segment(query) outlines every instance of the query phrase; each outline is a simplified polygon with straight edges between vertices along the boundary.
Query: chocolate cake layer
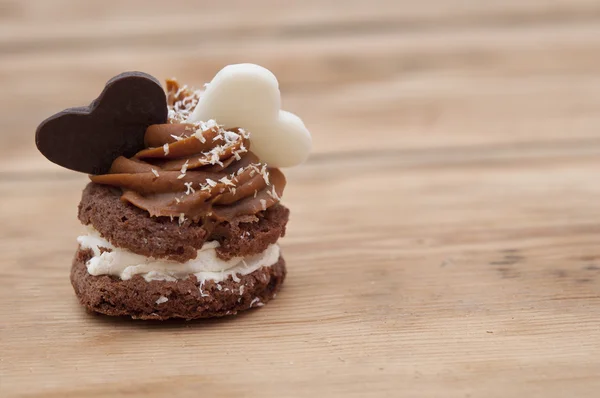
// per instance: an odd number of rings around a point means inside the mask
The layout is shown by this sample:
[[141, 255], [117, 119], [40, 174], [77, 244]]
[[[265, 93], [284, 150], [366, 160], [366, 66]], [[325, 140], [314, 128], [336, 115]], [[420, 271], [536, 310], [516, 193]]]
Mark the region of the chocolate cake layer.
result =
[[261, 306], [274, 298], [281, 287], [286, 275], [285, 263], [282, 257], [272, 267], [263, 267], [252, 273], [239, 277], [239, 282], [235, 282], [231, 277], [219, 283], [209, 280], [199, 283], [195, 276], [176, 281], [147, 281], [138, 275], [129, 280], [124, 280], [109, 276], [93, 276], [88, 273], [85, 263], [92, 257], [91, 250], [78, 250], [73, 261], [71, 273], [71, 281], [80, 303], [90, 311], [113, 316], [129, 316], [136, 319], [148, 319], [163, 320], [172, 318], [195, 319], [233, 315], [240, 311]]
[[200, 224], [188, 220], [180, 225], [177, 219], [172, 220], [167, 217], [150, 217], [147, 212], [121, 200], [121, 190], [113, 187], [91, 183], [83, 191], [78, 213], [79, 220], [85, 225], [91, 224], [104, 237], [114, 245], [148, 257], [161, 258], [182, 262], [195, 258], [198, 250], [207, 241], [218, 240], [222, 246], [216, 250], [220, 258], [227, 259], [237, 256], [246, 256], [260, 253], [284, 235], [290, 211], [282, 205], [277, 204], [253, 216], [240, 217], [231, 221], [208, 227], [208, 231]]

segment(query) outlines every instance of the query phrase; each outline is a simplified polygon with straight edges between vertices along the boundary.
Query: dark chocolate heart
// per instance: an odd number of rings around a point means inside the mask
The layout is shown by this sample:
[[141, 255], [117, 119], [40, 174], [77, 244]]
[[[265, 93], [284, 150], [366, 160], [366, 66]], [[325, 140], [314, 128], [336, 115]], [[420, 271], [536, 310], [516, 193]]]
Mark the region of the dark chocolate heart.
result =
[[120, 156], [129, 157], [144, 148], [144, 136], [147, 126], [166, 123], [168, 111], [165, 92], [156, 78], [141, 72], [125, 72], [109, 80], [99, 97], [86, 107], [69, 108], [50, 117], [40, 124], [36, 132], [36, 144], [41, 153], [51, 161], [66, 168], [90, 174], [102, 174], [108, 171], [114, 159]]

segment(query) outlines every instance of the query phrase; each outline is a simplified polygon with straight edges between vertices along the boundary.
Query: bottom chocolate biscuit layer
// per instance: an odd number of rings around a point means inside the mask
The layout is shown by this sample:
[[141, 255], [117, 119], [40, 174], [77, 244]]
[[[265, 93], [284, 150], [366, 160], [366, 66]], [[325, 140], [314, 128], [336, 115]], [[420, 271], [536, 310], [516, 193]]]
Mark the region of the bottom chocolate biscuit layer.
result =
[[175, 281], [147, 281], [138, 275], [129, 280], [123, 280], [109, 276], [92, 276], [87, 272], [86, 263], [93, 253], [89, 250], [78, 250], [73, 261], [71, 273], [71, 281], [79, 301], [90, 311], [113, 316], [129, 316], [135, 319], [146, 319], [163, 320], [171, 318], [197, 319], [233, 315], [240, 311], [261, 306], [274, 298], [281, 287], [286, 275], [285, 263], [282, 257], [272, 267], [263, 267], [256, 271], [244, 276], [239, 276], [240, 282], [235, 282], [231, 277], [219, 283], [209, 280], [200, 283], [193, 274], [187, 279]]

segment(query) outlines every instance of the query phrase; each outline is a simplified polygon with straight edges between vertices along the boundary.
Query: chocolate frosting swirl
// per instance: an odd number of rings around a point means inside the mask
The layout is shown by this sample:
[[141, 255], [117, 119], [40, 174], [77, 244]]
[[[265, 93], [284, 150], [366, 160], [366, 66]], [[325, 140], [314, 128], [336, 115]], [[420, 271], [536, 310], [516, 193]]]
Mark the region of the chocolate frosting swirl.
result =
[[203, 223], [229, 221], [240, 216], [254, 215], [279, 202], [286, 183], [285, 177], [279, 169], [269, 167], [263, 163], [250, 151], [249, 133], [239, 128], [226, 130], [212, 121], [196, 124], [161, 124], [149, 126], [145, 134], [145, 148], [130, 158], [120, 157], [115, 159], [108, 173], [89, 177], [93, 182], [119, 187], [123, 190], [122, 200], [147, 211], [152, 216], [178, 217], [181, 224], [188, 219]]

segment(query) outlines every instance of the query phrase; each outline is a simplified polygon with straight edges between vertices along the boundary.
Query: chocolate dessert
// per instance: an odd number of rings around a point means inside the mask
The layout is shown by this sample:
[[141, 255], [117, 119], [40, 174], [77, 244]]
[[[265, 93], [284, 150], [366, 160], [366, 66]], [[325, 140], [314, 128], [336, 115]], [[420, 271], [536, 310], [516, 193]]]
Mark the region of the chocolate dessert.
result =
[[281, 110], [277, 81], [270, 71], [256, 65], [241, 64], [228, 66], [217, 75], [204, 91], [194, 90], [169, 79], [165, 93], [153, 77], [139, 72], [122, 74], [110, 80], [102, 94], [88, 107], [68, 109], [44, 121], [37, 130], [36, 142], [41, 152], [54, 162], [74, 170], [89, 173], [91, 181], [83, 192], [77, 215], [87, 231], [77, 238], [79, 246], [72, 264], [71, 282], [82, 305], [91, 311], [108, 315], [161, 320], [172, 318], [192, 319], [231, 315], [243, 310], [262, 306], [276, 296], [286, 276], [286, 267], [277, 242], [285, 233], [289, 210], [280, 203], [287, 182], [279, 167], [296, 165], [306, 158], [310, 149], [310, 135], [298, 117]]

